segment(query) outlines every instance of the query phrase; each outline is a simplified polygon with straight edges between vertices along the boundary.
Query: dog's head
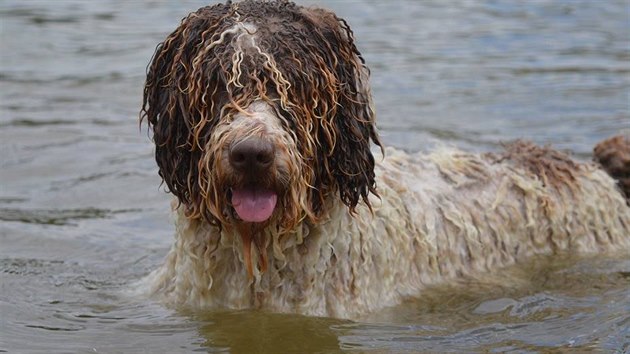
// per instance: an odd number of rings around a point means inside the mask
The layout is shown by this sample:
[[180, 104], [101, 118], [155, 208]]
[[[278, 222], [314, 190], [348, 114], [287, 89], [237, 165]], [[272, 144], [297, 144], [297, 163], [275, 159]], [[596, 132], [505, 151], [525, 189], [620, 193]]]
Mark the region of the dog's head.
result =
[[242, 222], [264, 225], [274, 219], [280, 230], [289, 231], [305, 218], [315, 222], [326, 214], [326, 207], [331, 198], [338, 198], [353, 212], [359, 203], [364, 202], [369, 206], [368, 194], [376, 192], [373, 155], [370, 150], [370, 140], [380, 146], [375, 124], [368, 81], [369, 72], [354, 42], [353, 33], [346, 22], [325, 10], [304, 8], [285, 1], [258, 2], [246, 1], [205, 7], [183, 19], [179, 27], [158, 45], [148, 70], [141, 116], [152, 129], [160, 175], [169, 189], [185, 207], [189, 218], [203, 217], [213, 225], [236, 226]]

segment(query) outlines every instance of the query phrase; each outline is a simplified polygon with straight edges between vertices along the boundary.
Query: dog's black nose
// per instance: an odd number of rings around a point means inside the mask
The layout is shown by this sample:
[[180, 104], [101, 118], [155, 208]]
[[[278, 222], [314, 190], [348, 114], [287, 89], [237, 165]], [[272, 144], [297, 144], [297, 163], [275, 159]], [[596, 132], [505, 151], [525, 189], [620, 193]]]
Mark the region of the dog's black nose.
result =
[[275, 154], [273, 145], [269, 142], [260, 138], [255, 137], [251, 137], [233, 144], [229, 152], [229, 163], [236, 169], [242, 171], [250, 171], [257, 172], [266, 170], [271, 166], [274, 160]]

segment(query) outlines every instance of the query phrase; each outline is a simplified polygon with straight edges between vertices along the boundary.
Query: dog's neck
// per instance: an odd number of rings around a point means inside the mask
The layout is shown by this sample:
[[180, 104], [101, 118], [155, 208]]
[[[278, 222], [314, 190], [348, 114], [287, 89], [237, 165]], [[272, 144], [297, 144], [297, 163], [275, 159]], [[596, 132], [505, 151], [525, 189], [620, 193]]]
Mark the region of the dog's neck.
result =
[[[332, 244], [336, 235], [342, 224], [347, 224], [352, 219], [342, 201], [329, 201], [331, 213], [335, 218], [328, 217], [314, 228], [306, 219], [291, 231], [280, 234], [272, 222], [261, 230], [246, 223], [239, 227], [221, 228], [209, 224], [202, 219], [191, 219], [185, 216], [184, 208], [180, 206], [175, 210], [176, 218], [177, 239], [173, 247], [179, 250], [170, 255], [185, 254], [191, 256], [168, 260], [175, 263], [175, 267], [186, 262], [195, 263], [185, 266], [194, 271], [188, 278], [206, 288], [208, 292], [223, 291], [227, 289], [240, 290], [244, 307], [264, 306], [265, 296], [276, 284], [279, 279], [287, 277], [286, 273], [296, 273], [305, 274], [317, 271], [315, 267], [323, 253], [320, 249]], [[213, 299], [234, 298], [234, 293], [229, 296], [212, 296]], [[229, 283], [230, 287], [211, 285], [215, 283]], [[307, 279], [307, 275], [287, 278]], [[310, 286], [303, 284], [296, 284], [301, 288]], [[341, 212], [336, 208], [343, 208], [346, 212]], [[200, 297], [199, 301], [203, 302], [206, 297]]]

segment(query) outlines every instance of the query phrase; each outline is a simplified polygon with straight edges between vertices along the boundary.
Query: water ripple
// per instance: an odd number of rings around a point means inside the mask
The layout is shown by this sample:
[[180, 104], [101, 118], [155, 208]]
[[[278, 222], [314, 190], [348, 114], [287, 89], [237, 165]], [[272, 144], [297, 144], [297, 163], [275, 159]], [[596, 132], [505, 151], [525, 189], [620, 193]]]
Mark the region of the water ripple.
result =
[[66, 225], [75, 226], [77, 220], [92, 219], [101, 219], [108, 218], [116, 214], [138, 211], [137, 209], [119, 210], [100, 209], [96, 208], [70, 209], [30, 209], [8, 208], [0, 208], [0, 220], [5, 221], [21, 222], [23, 223], [62, 226]]

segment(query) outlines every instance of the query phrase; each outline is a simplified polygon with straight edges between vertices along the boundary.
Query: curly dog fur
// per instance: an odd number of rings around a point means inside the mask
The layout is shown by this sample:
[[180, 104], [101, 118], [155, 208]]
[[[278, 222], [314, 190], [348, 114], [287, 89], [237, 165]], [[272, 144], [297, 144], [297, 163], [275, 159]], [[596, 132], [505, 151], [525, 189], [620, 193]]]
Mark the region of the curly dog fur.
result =
[[[630, 248], [630, 210], [614, 179], [596, 164], [575, 162], [562, 152], [520, 141], [506, 146], [502, 153], [475, 154], [444, 148], [427, 155], [413, 155], [382, 147], [377, 134], [369, 84], [369, 72], [354, 42], [353, 32], [345, 21], [327, 10], [301, 7], [286, 1], [255, 2], [247, 1], [203, 7], [182, 20], [181, 25], [158, 46], [148, 70], [141, 117], [152, 127], [159, 173], [175, 198], [176, 240], [164, 264], [146, 279], [151, 294], [170, 305], [192, 307], [261, 308], [273, 311], [351, 318], [399, 303], [406, 297], [416, 296], [428, 285], [514, 263], [531, 255], [564, 252], [627, 252]], [[630, 152], [630, 144], [626, 139], [596, 150], [605, 168]], [[626, 160], [610, 172], [622, 182], [630, 170]], [[371, 147], [380, 146], [385, 157], [376, 162]]]

